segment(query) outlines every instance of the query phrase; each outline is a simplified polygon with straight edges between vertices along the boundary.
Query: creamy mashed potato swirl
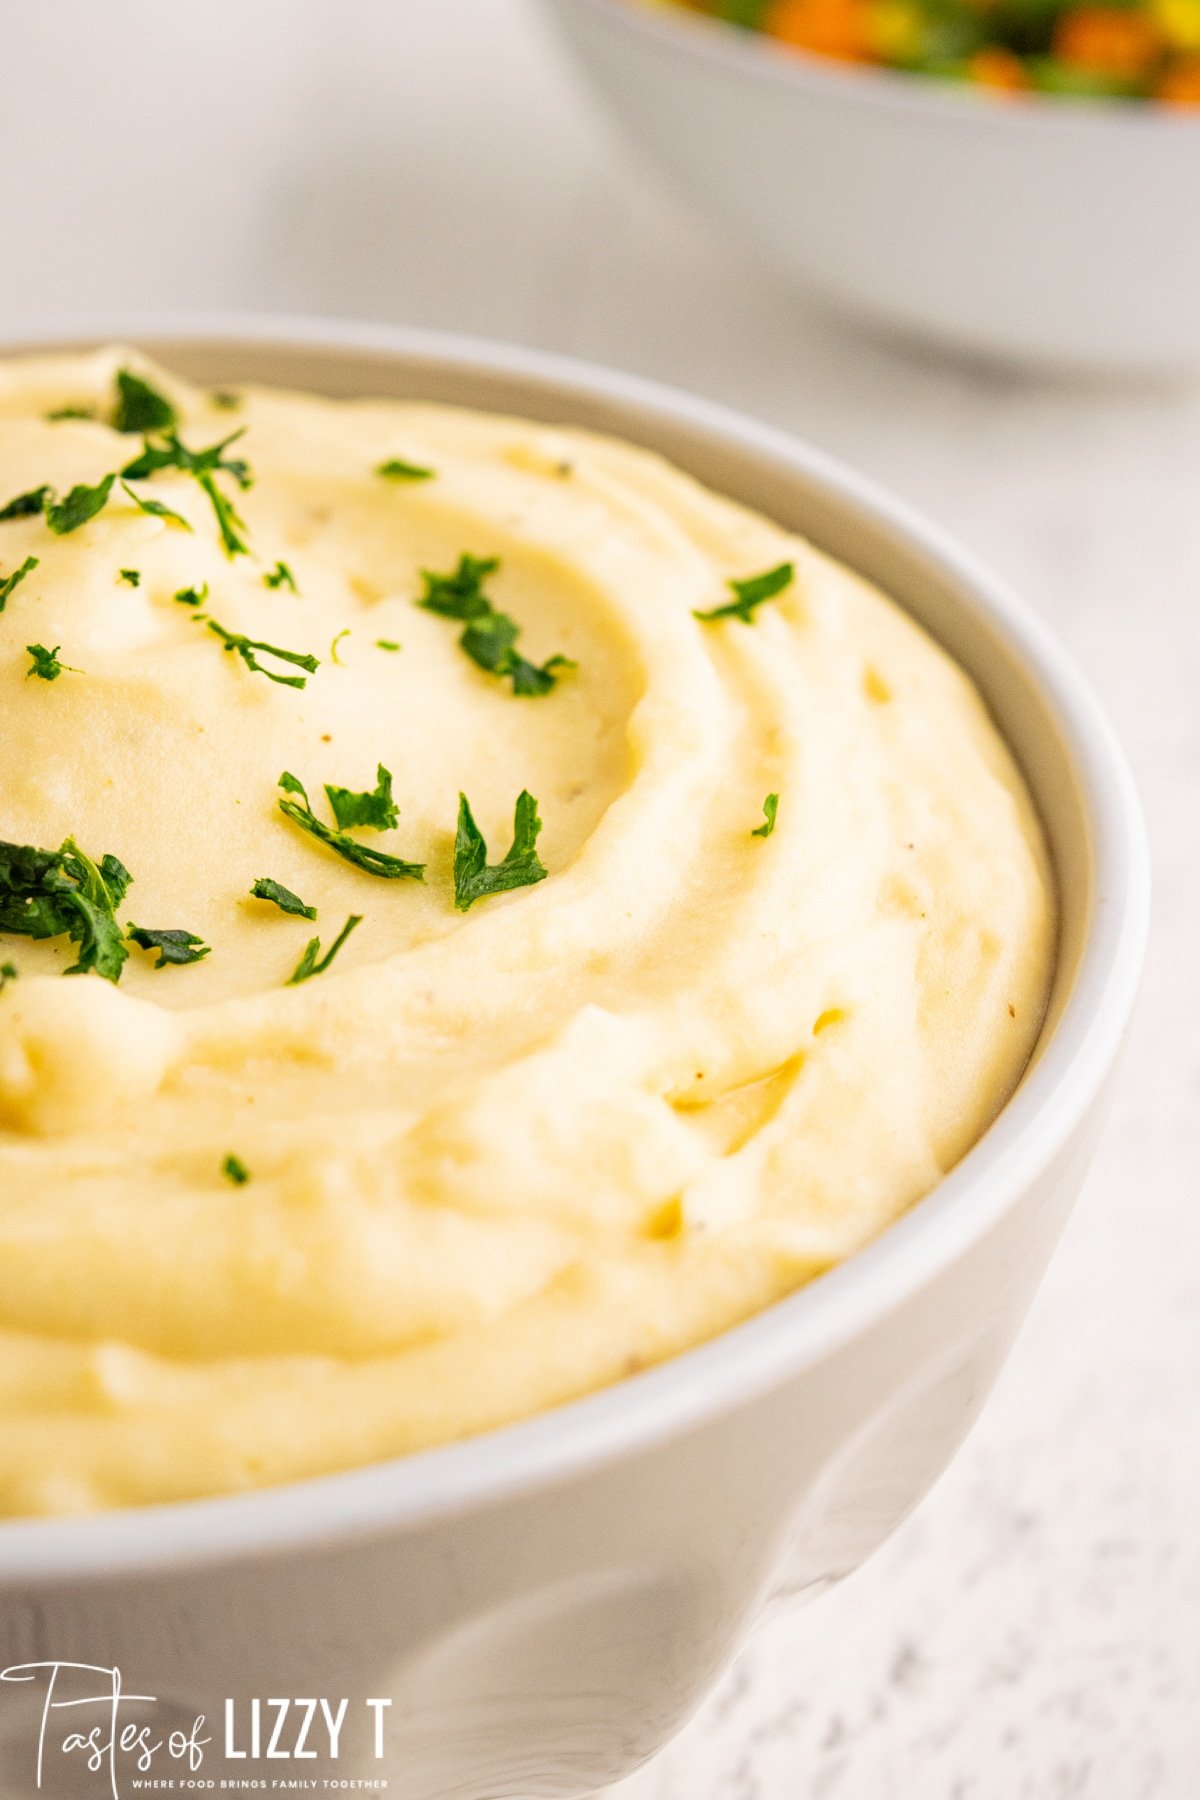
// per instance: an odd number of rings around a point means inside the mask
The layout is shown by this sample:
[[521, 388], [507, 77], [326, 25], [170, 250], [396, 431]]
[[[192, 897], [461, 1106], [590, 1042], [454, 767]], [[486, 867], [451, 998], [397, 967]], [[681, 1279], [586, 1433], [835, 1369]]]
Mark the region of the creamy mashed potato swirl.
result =
[[[421, 404], [345, 403], [264, 390], [214, 398], [119, 349], [0, 368], [0, 501], [48, 485], [59, 497], [128, 464], [141, 440], [112, 428], [115, 373], [135, 368], [178, 409], [178, 437], [194, 451], [237, 429], [254, 486], [214, 477], [241, 517], [247, 554], [226, 555], [210, 495], [192, 472], [167, 466], [129, 484], [191, 525], [141, 510], [118, 482], [95, 517], [61, 535], [35, 510], [0, 520], [0, 583], [33, 556], [0, 612], [0, 838], [55, 851], [66, 839], [133, 872], [117, 921], [193, 933], [211, 954], [175, 967], [132, 945], [119, 981], [65, 973], [80, 952], [66, 937], [0, 936], [0, 960], [17, 968], [0, 993], [0, 1513], [67, 1512], [227, 1492], [356, 1465], [496, 1426], [598, 1387], [722, 1331], [854, 1252], [928, 1190], [985, 1129], [1021, 1075], [1046, 1005], [1056, 929], [1052, 882], [1031, 801], [976, 692], [957, 667], [886, 597], [816, 550], [640, 450], [589, 434]], [[422, 570], [453, 571], [463, 553], [499, 561], [485, 592], [520, 625], [523, 655], [572, 658], [548, 692], [525, 697], [462, 651], [459, 625], [420, 606]], [[280, 771], [293, 771], [327, 823], [323, 784], [371, 791], [380, 764], [392, 773], [397, 825], [351, 831], [356, 842], [425, 865], [424, 881], [380, 879], [341, 859], [278, 810]], [[499, 862], [522, 789], [537, 797], [545, 880], [456, 910], [452, 865], [460, 791]], [[319, 659], [302, 690], [276, 684], [225, 648], [207, 625]], [[728, 584], [787, 562], [795, 578], [745, 622], [694, 617], [731, 600]], [[319, 977], [286, 985], [312, 935], [327, 949], [350, 914], [363, 921]], [[249, 894], [265, 876], [318, 910], [315, 925]], [[67, 665], [54, 681], [27, 672], [34, 643]], [[378, 475], [391, 459], [434, 472], [426, 480]], [[774, 833], [756, 836], [767, 794], [780, 796]]]

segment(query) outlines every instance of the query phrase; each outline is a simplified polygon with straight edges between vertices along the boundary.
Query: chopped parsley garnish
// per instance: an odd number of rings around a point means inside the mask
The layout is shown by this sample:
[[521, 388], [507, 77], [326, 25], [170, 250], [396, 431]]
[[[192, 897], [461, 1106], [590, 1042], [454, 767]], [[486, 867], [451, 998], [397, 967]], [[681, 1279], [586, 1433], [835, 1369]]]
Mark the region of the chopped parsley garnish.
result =
[[536, 842], [542, 827], [534, 797], [524, 789], [515, 805], [513, 845], [499, 864], [491, 866], [486, 863], [487, 845], [475, 822], [466, 796], [460, 792], [454, 859], [455, 905], [463, 913], [482, 898], [539, 882], [549, 874], [536, 853]]
[[146, 381], [128, 369], [120, 369], [116, 375], [117, 395], [111, 423], [114, 430], [123, 433], [148, 433], [172, 430], [177, 422], [176, 410], [170, 401]]
[[0, 577], [0, 614], [4, 611], [8, 601], [18, 584], [38, 566], [38, 558], [29, 555], [20, 567], [7, 577]]
[[310, 921], [316, 921], [318, 914], [317, 908], [306, 904], [302, 899], [286, 887], [270, 878], [257, 878], [250, 891], [253, 897], [271, 902], [286, 914], [305, 918]]
[[555, 654], [543, 665], [537, 665], [522, 657], [514, 648], [521, 628], [511, 616], [497, 610], [483, 591], [483, 582], [500, 567], [497, 558], [478, 558], [464, 552], [455, 571], [445, 574], [422, 570], [425, 591], [418, 604], [440, 616], [465, 622], [459, 642], [463, 650], [487, 673], [510, 678], [515, 696], [538, 696], [551, 692], [561, 670], [576, 666], [570, 658]]
[[132, 881], [128, 871], [115, 856], [106, 855], [97, 867], [72, 838], [67, 838], [57, 852], [0, 842], [0, 932], [42, 940], [64, 935], [79, 946], [79, 958], [66, 974], [93, 972], [117, 983], [128, 954], [115, 915]]
[[122, 568], [119, 572], [119, 580], [134, 588], [140, 586], [140, 572], [135, 569]]
[[55, 646], [52, 650], [40, 644], [30, 644], [25, 647], [32, 660], [31, 666], [27, 672], [27, 679], [35, 676], [49, 682], [56, 680], [64, 672], [81, 672], [70, 665], [62, 664], [57, 657], [61, 646]]
[[352, 791], [342, 787], [325, 784], [325, 791], [340, 831], [360, 826], [381, 830], [393, 829], [398, 823], [399, 813], [392, 796], [392, 773], [380, 763], [377, 769], [377, 785], [371, 792]]
[[794, 580], [794, 565], [789, 561], [759, 575], [742, 579], [730, 579], [727, 584], [736, 598], [731, 602], [707, 611], [695, 611], [694, 616], [701, 621], [710, 622], [728, 618], [736, 618], [747, 624], [753, 623], [755, 611], [760, 605], [784, 592]]
[[76, 484], [62, 501], [55, 501], [48, 498], [45, 507], [46, 522], [51, 531], [58, 535], [67, 535], [95, 517], [107, 503], [116, 477], [110, 473], [94, 485]]
[[65, 405], [47, 412], [44, 416], [48, 422], [77, 421], [92, 421], [96, 418], [94, 411], [90, 407], [79, 405]]
[[146, 479], [164, 469], [175, 469], [193, 476], [209, 498], [226, 553], [231, 557], [248, 553], [248, 546], [240, 535], [245, 526], [232, 503], [216, 485], [216, 472], [229, 473], [243, 491], [253, 485], [249, 467], [243, 459], [226, 457], [228, 447], [245, 433], [243, 428], [204, 450], [192, 452], [172, 431], [166, 431], [161, 445], [144, 438], [142, 454], [119, 471], [124, 480]]
[[22, 517], [38, 516], [43, 514], [52, 491], [47, 484], [35, 489], [29, 490], [15, 497], [0, 509], [0, 522]]
[[0, 994], [7, 985], [18, 978], [19, 972], [17, 968], [13, 963], [7, 961], [0, 965]]
[[221, 1166], [221, 1173], [234, 1185], [246, 1185], [251, 1179], [249, 1171], [237, 1156], [229, 1153], [225, 1158]]
[[140, 496], [124, 481], [120, 482], [124, 492], [143, 513], [163, 520], [189, 532], [193, 530], [191, 523], [177, 511], [156, 500]]
[[295, 776], [286, 771], [279, 777], [279, 785], [287, 795], [299, 795], [301, 800], [281, 799], [277, 803], [284, 815], [347, 861], [365, 872], [384, 879], [424, 879], [424, 864], [407, 861], [361, 844], [341, 831], [335, 831], [317, 818], [312, 811], [306, 790]]
[[176, 591], [173, 597], [177, 603], [193, 607], [198, 607], [206, 603], [209, 593], [208, 584], [203, 582], [199, 588], [191, 587], [183, 588]]
[[351, 915], [324, 957], [320, 957], [321, 945], [319, 937], [311, 939], [293, 973], [289, 978], [287, 985], [297, 985], [327, 970], [343, 945], [362, 920], [362, 915]]
[[[294, 652], [229, 631], [210, 618], [206, 622], [209, 630], [222, 640], [225, 650], [238, 655], [250, 671], [263, 674], [274, 683], [300, 689], [305, 688], [308, 674], [315, 673], [320, 665], [318, 659], [311, 655]], [[306, 675], [296, 676], [287, 675], [271, 669], [258, 660], [256, 651], [271, 656], [285, 663], [307, 671]]]
[[767, 838], [773, 834], [776, 822], [779, 799], [778, 793], [768, 793], [763, 802], [764, 823], [752, 830], [751, 835], [755, 837]]
[[277, 562], [273, 569], [265, 573], [263, 579], [266, 586], [270, 589], [278, 589], [285, 586], [293, 593], [298, 593], [298, 587], [293, 573], [288, 564], [281, 560]]
[[376, 647], [386, 652], [398, 652], [402, 649], [402, 645], [397, 641], [380, 639], [376, 641]]
[[350, 628], [344, 628], [333, 638], [330, 649], [331, 661], [338, 666], [343, 666], [338, 653], [338, 645], [352, 634]]
[[186, 965], [198, 962], [210, 954], [211, 948], [199, 937], [184, 930], [176, 929], [154, 930], [131, 924], [127, 928], [127, 937], [142, 949], [159, 953], [155, 968], [160, 969], [172, 965]]
[[404, 481], [423, 481], [433, 478], [435, 472], [427, 467], [416, 465], [398, 458], [391, 458], [377, 465], [375, 473], [385, 479]]

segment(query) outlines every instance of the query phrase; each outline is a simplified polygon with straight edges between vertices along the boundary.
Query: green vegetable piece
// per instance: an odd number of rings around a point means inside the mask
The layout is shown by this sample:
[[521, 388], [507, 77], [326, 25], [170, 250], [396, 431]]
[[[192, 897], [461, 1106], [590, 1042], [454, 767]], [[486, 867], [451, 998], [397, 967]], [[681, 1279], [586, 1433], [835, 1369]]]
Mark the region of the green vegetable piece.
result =
[[363, 845], [342, 832], [331, 829], [313, 814], [304, 787], [295, 776], [286, 771], [279, 778], [279, 785], [286, 793], [300, 795], [300, 803], [290, 799], [280, 799], [277, 804], [284, 815], [343, 859], [367, 873], [383, 879], [424, 879], [424, 864], [406, 861], [381, 851]]
[[221, 1165], [221, 1173], [234, 1185], [245, 1185], [250, 1181], [251, 1177], [247, 1168], [235, 1154], [228, 1154]]
[[271, 589], [278, 589], [285, 586], [293, 593], [298, 593], [298, 587], [293, 573], [288, 564], [282, 561], [278, 561], [273, 570], [265, 573], [263, 578], [265, 586]]
[[48, 682], [53, 682], [64, 672], [81, 672], [70, 665], [62, 664], [58, 658], [58, 652], [61, 646], [56, 646], [51, 650], [40, 644], [30, 644], [25, 647], [32, 660], [31, 666], [27, 672], [27, 679], [35, 676]]
[[402, 649], [402, 645], [398, 641], [381, 639], [376, 641], [376, 647], [387, 652], [398, 652]]
[[293, 974], [289, 978], [287, 985], [297, 985], [327, 970], [343, 945], [362, 920], [362, 915], [351, 915], [324, 957], [320, 957], [321, 944], [319, 938], [311, 938]]
[[17, 496], [0, 509], [0, 522], [23, 517], [37, 516], [44, 513], [53, 490], [47, 484], [38, 488], [27, 491]]
[[177, 422], [177, 413], [171, 402], [144, 379], [128, 369], [120, 369], [116, 375], [117, 397], [112, 418], [112, 428], [121, 433], [145, 433], [171, 430]]
[[765, 798], [763, 804], [764, 823], [752, 830], [751, 836], [765, 839], [771, 836], [775, 829], [779, 799], [778, 793], [769, 793]]
[[0, 577], [0, 614], [4, 611], [9, 599], [20, 582], [28, 576], [38, 565], [38, 558], [29, 555], [19, 568], [7, 577]]
[[[209, 630], [220, 637], [227, 651], [238, 655], [250, 671], [263, 674], [275, 683], [302, 690], [307, 684], [307, 674], [315, 673], [321, 664], [314, 656], [295, 652], [228, 631], [214, 620], [208, 618], [207, 625]], [[262, 652], [288, 664], [308, 671], [305, 676], [289, 676], [266, 667], [257, 659], [256, 652]]]
[[186, 965], [198, 962], [211, 954], [211, 947], [203, 943], [203, 939], [184, 930], [176, 929], [155, 930], [130, 924], [126, 936], [142, 949], [159, 953], [156, 969], [174, 965]]
[[377, 785], [372, 792], [361, 792], [326, 784], [325, 790], [339, 830], [346, 830], [359, 825], [383, 831], [398, 825], [399, 813], [392, 797], [392, 774], [381, 763], [377, 769]]
[[74, 405], [65, 405], [47, 412], [44, 416], [47, 422], [86, 421], [94, 421], [95, 417], [94, 411], [86, 406]]
[[133, 879], [118, 858], [106, 854], [98, 868], [71, 837], [55, 852], [0, 841], [0, 933], [26, 936], [36, 940], [65, 936], [80, 946], [79, 958], [66, 974], [94, 972], [111, 981], [118, 981], [128, 954], [114, 915]]
[[178, 603], [192, 607], [199, 607], [207, 601], [209, 593], [208, 584], [203, 582], [199, 588], [191, 587], [181, 589], [175, 592], [173, 599]]
[[393, 458], [379, 464], [375, 472], [379, 476], [390, 480], [419, 482], [433, 478], [435, 472], [429, 468], [413, 464], [397, 458]]
[[2, 993], [7, 985], [18, 978], [19, 972], [17, 968], [12, 962], [7, 961], [0, 965], [0, 993]]
[[245, 433], [243, 428], [204, 450], [192, 451], [172, 432], [167, 432], [161, 445], [144, 438], [142, 453], [119, 471], [124, 480], [146, 479], [167, 467], [193, 475], [209, 499], [226, 553], [231, 557], [248, 553], [248, 547], [240, 535], [245, 526], [232, 504], [216, 485], [215, 475], [218, 471], [229, 473], [243, 491], [253, 485], [249, 467], [243, 459], [226, 457], [225, 453], [229, 446]]
[[306, 904], [292, 891], [270, 878], [257, 878], [250, 891], [252, 896], [273, 903], [284, 913], [316, 922], [318, 915], [317, 908]]
[[136, 589], [140, 584], [140, 572], [135, 569], [128, 569], [124, 568], [119, 571], [119, 580]]
[[549, 874], [536, 853], [536, 842], [542, 827], [534, 797], [524, 789], [515, 805], [513, 844], [499, 865], [488, 866], [486, 843], [474, 819], [466, 795], [460, 793], [454, 860], [455, 906], [464, 913], [479, 899], [539, 882]]
[[45, 507], [46, 522], [51, 531], [58, 535], [65, 535], [76, 530], [96, 516], [107, 504], [116, 476], [110, 473], [93, 486], [77, 483], [61, 501], [48, 501]]
[[753, 624], [756, 609], [767, 601], [778, 596], [792, 584], [794, 577], [794, 565], [789, 561], [759, 575], [739, 580], [733, 579], [726, 583], [735, 596], [734, 601], [707, 611], [695, 611], [694, 616], [701, 621], [710, 622], [728, 618], [736, 618], [747, 624]]
[[497, 610], [483, 591], [483, 582], [501, 566], [496, 558], [481, 559], [464, 552], [455, 571], [445, 574], [422, 570], [425, 592], [417, 604], [441, 616], [465, 622], [459, 645], [487, 673], [510, 678], [515, 696], [538, 696], [551, 692], [561, 670], [576, 666], [571, 658], [555, 654], [543, 665], [537, 665], [520, 656], [515, 647], [520, 628], [512, 617]]
[[177, 511], [152, 498], [142, 497], [133, 490], [126, 481], [122, 480], [121, 487], [130, 500], [145, 514], [162, 519], [169, 524], [190, 532], [194, 529], [189, 521]]

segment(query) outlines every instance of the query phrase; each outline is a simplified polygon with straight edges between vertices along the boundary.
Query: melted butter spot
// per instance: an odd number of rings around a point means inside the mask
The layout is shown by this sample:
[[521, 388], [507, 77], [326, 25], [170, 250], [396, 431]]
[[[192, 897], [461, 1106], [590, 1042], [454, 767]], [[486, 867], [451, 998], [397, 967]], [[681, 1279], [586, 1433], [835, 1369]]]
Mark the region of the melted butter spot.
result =
[[814, 1038], [833, 1025], [843, 1022], [846, 1016], [844, 1011], [840, 1008], [831, 1008], [822, 1012], [815, 1021], [812, 1029]]
[[709, 1099], [688, 1097], [676, 1099], [671, 1102], [676, 1114], [682, 1118], [722, 1157], [734, 1153], [765, 1127], [783, 1102], [802, 1070], [805, 1059], [804, 1052], [799, 1052], [773, 1071]]
[[874, 667], [868, 665], [863, 674], [863, 690], [869, 700], [876, 704], [882, 705], [890, 702], [893, 696], [891, 687]]
[[678, 1195], [654, 1209], [645, 1226], [645, 1235], [654, 1241], [669, 1241], [682, 1235], [684, 1223], [684, 1214], [682, 1200]]

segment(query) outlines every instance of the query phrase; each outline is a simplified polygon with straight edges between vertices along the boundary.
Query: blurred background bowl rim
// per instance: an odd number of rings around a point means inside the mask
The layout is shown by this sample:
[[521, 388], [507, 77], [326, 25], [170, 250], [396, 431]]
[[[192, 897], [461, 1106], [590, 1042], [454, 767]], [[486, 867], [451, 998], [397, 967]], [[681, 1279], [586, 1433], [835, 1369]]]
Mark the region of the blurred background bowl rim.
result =
[[780, 1385], [877, 1323], [976, 1244], [1062, 1150], [1099, 1096], [1125, 1033], [1139, 983], [1149, 923], [1149, 857], [1140, 803], [1125, 756], [1103, 709], [1072, 658], [1032, 609], [920, 511], [804, 439], [681, 389], [572, 357], [458, 334], [340, 319], [238, 313], [122, 315], [0, 327], [0, 357], [128, 343], [170, 366], [172, 345], [257, 353], [358, 354], [423, 368], [513, 380], [537, 392], [620, 409], [737, 446], [797, 482], [881, 523], [949, 579], [957, 605], [986, 619], [1037, 683], [1068, 742], [1092, 849], [1096, 895], [1074, 984], [1031, 1069], [983, 1137], [925, 1196], [863, 1249], [746, 1321], [633, 1375], [543, 1412], [451, 1443], [341, 1471], [227, 1495], [65, 1517], [0, 1519], [0, 1589], [188, 1568], [425, 1525], [555, 1485], [675, 1437]]
[[764, 33], [676, 5], [673, 0], [545, 0], [561, 12], [584, 6], [603, 18], [673, 48], [690, 53], [694, 59], [827, 99], [832, 90], [846, 99], [959, 122], [979, 123], [983, 129], [1082, 132], [1102, 132], [1112, 128], [1140, 133], [1164, 130], [1194, 136], [1200, 133], [1200, 108], [1189, 109], [1154, 100], [1059, 96], [1034, 91], [1010, 97], [922, 73], [825, 57], [777, 42]]

